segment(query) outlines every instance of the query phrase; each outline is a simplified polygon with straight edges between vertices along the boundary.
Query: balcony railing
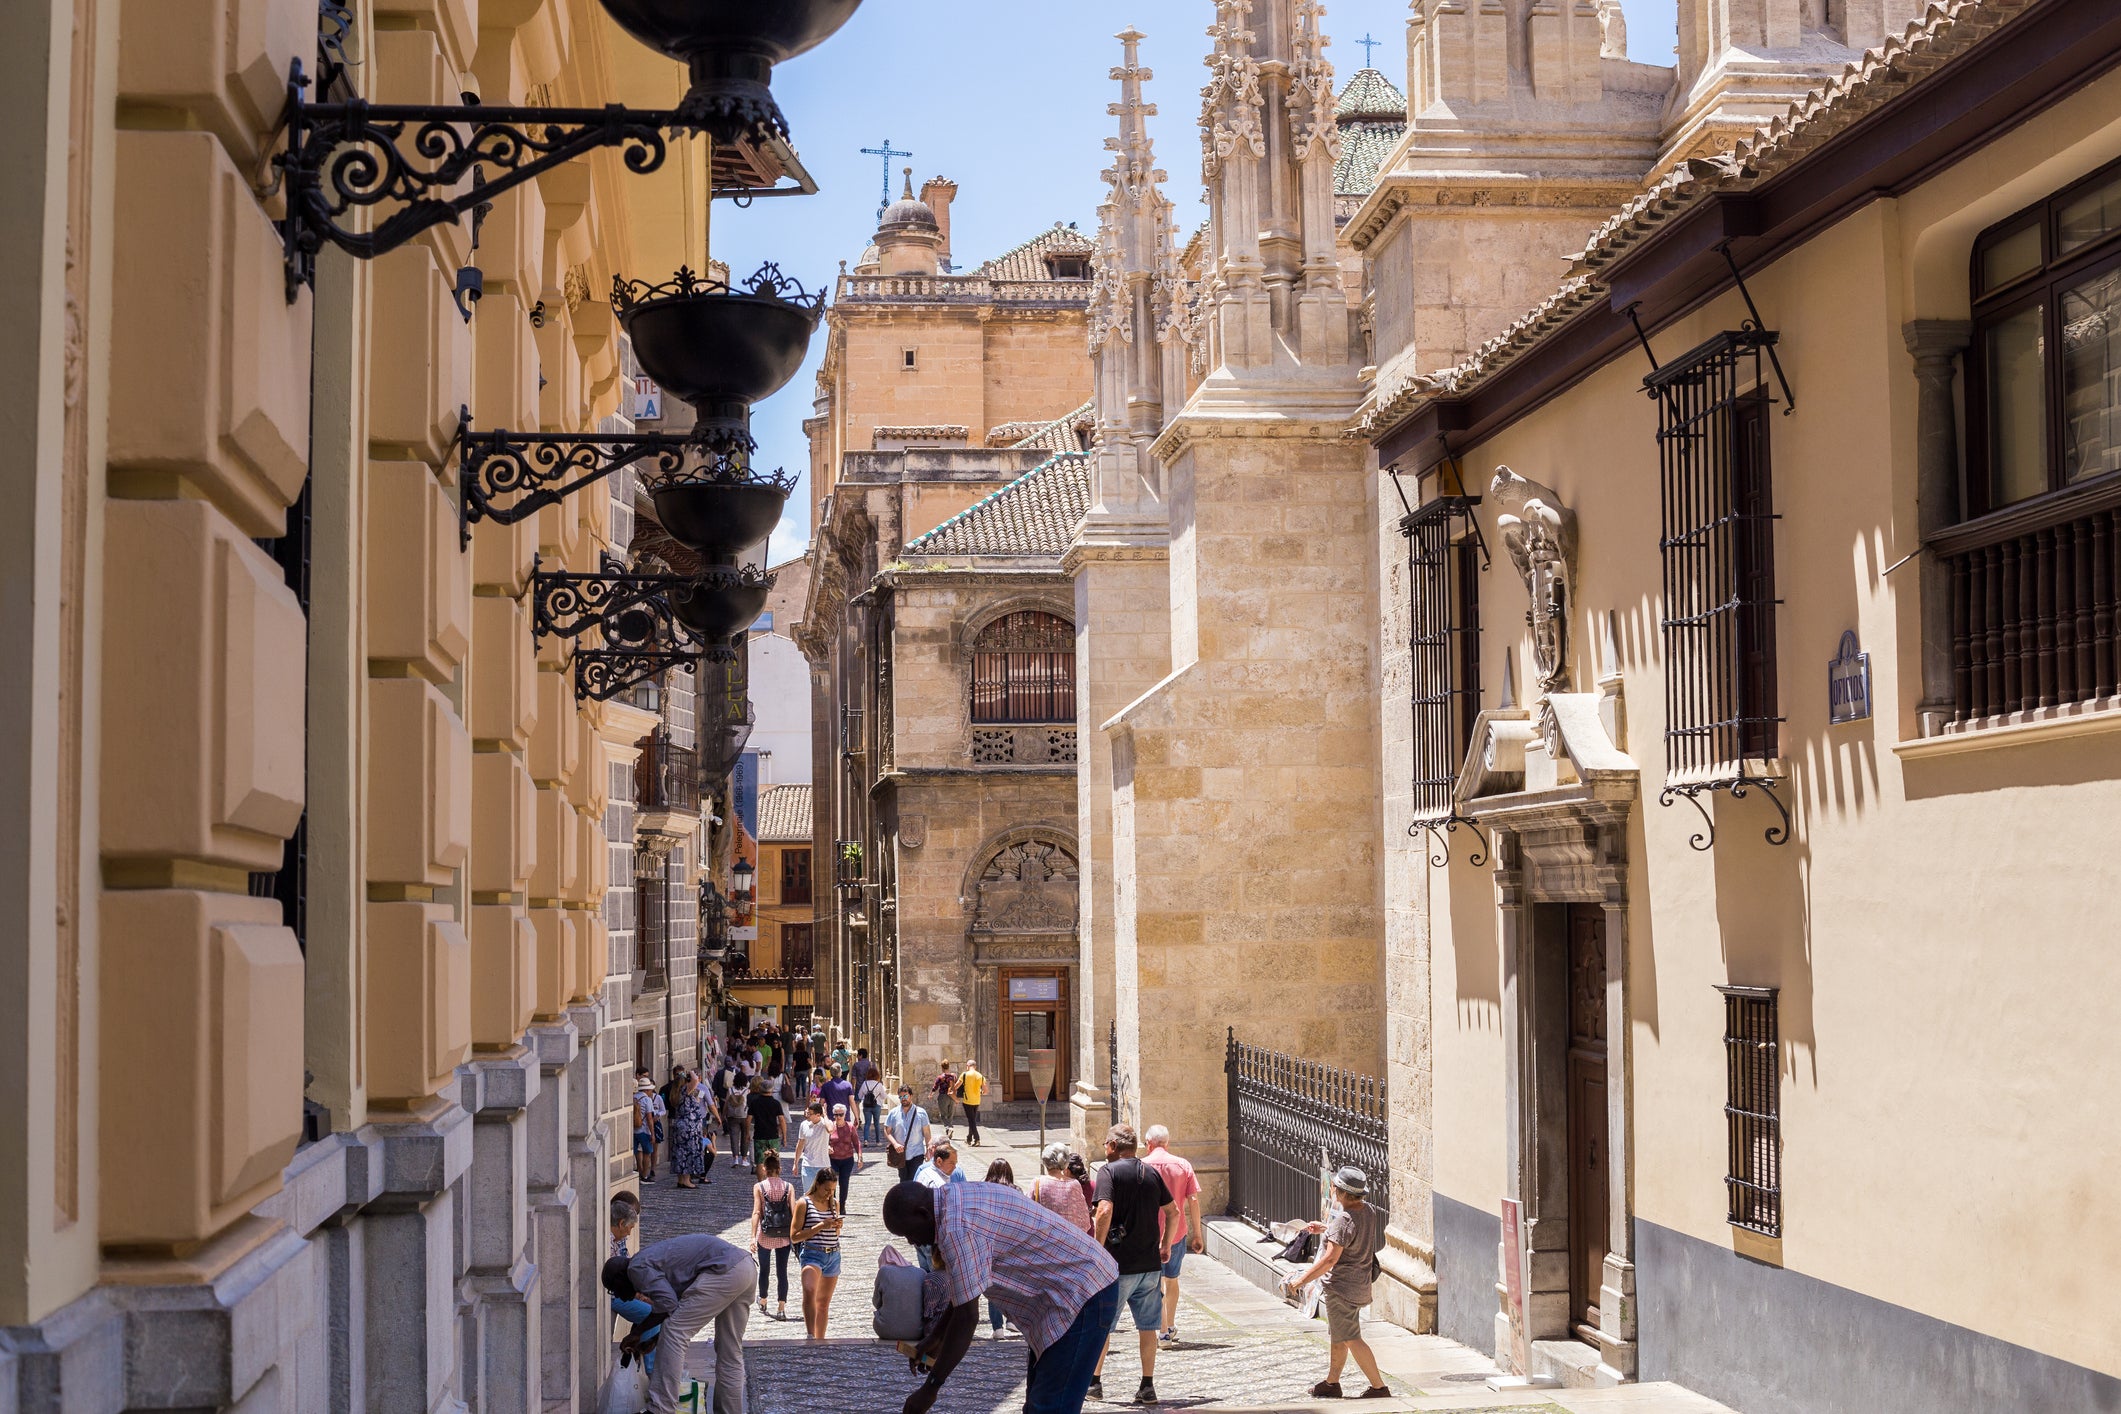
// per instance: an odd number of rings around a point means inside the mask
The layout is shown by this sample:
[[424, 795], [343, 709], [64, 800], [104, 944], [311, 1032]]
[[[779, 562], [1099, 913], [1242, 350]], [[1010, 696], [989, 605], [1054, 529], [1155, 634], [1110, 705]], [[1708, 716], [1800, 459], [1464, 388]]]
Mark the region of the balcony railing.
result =
[[659, 731], [649, 736], [636, 765], [637, 810], [648, 812], [699, 812], [701, 792], [698, 759], [694, 750], [673, 743], [665, 732]]
[[2097, 487], [2039, 499], [1949, 530], [1932, 543], [1950, 577], [1955, 703], [1953, 727], [1978, 725], [1990, 719], [2115, 700], [2121, 665], [2121, 476]]
[[970, 756], [974, 765], [1073, 764], [1077, 759], [1077, 734], [1075, 725], [1044, 724], [1027, 726], [977, 726], [972, 729]]
[[837, 303], [892, 302], [928, 302], [950, 304], [1028, 305], [1054, 307], [1080, 306], [1087, 303], [1091, 283], [1086, 280], [996, 280], [975, 276], [900, 275], [896, 276], [842, 276], [839, 281]]
[[814, 981], [814, 947], [809, 941], [780, 947], [766, 947], [757, 953], [732, 952], [723, 961], [724, 979], [752, 983], [808, 983]]

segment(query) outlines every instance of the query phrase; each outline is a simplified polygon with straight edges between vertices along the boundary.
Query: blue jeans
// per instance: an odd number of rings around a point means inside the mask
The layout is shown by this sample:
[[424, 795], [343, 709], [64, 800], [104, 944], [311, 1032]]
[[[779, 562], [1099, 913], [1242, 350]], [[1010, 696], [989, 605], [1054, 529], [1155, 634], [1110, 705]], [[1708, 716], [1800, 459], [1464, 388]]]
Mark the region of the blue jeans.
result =
[[865, 1144], [880, 1144], [882, 1140], [881, 1108], [864, 1105], [863, 1112], [862, 1137]]
[[1042, 1353], [1034, 1353], [1030, 1358], [1024, 1414], [1080, 1414], [1099, 1358], [1119, 1310], [1117, 1283], [1104, 1288], [1086, 1303], [1066, 1332]]
[[[638, 1299], [622, 1301], [612, 1296], [610, 1303], [613, 1314], [627, 1321], [637, 1329], [653, 1317], [652, 1307], [647, 1301]], [[655, 1341], [649, 1341], [643, 1357], [643, 1368], [646, 1373], [653, 1375], [655, 1356]]]

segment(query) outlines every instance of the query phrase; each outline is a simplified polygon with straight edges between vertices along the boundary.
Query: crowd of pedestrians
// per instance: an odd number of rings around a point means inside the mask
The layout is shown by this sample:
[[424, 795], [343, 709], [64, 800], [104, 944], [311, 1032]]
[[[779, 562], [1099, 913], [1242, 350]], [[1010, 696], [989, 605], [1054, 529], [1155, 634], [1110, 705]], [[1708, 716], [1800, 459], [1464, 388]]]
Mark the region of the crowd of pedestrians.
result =
[[[1204, 1250], [1200, 1181], [1163, 1126], [1112, 1126], [1095, 1169], [1067, 1143], [1047, 1144], [1021, 1187], [1009, 1160], [996, 1157], [973, 1183], [956, 1137], [960, 1109], [966, 1146], [978, 1146], [987, 1080], [972, 1063], [901, 1083], [887, 1106], [887, 1080], [866, 1051], [823, 1036], [764, 1027], [708, 1048], [699, 1070], [677, 1067], [662, 1088], [640, 1071], [633, 1100], [635, 1168], [643, 1185], [657, 1182], [662, 1150], [677, 1188], [710, 1183], [718, 1140], [750, 1185], [747, 1245], [702, 1234], [675, 1236], [630, 1252], [641, 1208], [630, 1193], [612, 1198], [611, 1255], [603, 1274], [613, 1313], [628, 1329], [621, 1348], [645, 1361], [651, 1414], [672, 1414], [687, 1344], [711, 1323], [715, 1327], [715, 1414], [744, 1414], [742, 1338], [753, 1301], [760, 1317], [786, 1321], [792, 1259], [806, 1338], [825, 1340], [842, 1266], [853, 1179], [877, 1147], [895, 1175], [879, 1206], [883, 1229], [908, 1242], [927, 1279], [930, 1318], [920, 1342], [902, 1345], [921, 1384], [903, 1402], [907, 1414], [927, 1411], [983, 1323], [991, 1339], [1022, 1338], [1028, 1354], [1026, 1414], [1078, 1414], [1086, 1400], [1104, 1401], [1103, 1363], [1123, 1319], [1135, 1332], [1141, 1372], [1131, 1403], [1155, 1405], [1157, 1355], [1175, 1344], [1184, 1257]], [[1329, 1369], [1313, 1396], [1342, 1398], [1341, 1373], [1351, 1358], [1369, 1382], [1356, 1398], [1389, 1394], [1359, 1327], [1383, 1233], [1360, 1170], [1342, 1169], [1334, 1180], [1335, 1204], [1319, 1224], [1320, 1256], [1290, 1289], [1317, 1282], [1330, 1339]]]

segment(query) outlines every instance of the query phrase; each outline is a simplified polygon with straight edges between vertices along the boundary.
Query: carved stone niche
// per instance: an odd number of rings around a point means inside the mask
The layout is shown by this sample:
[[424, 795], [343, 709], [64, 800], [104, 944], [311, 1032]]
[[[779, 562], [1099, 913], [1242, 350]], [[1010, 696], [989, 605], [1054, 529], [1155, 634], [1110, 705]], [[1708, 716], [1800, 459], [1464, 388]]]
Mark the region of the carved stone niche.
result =
[[1034, 839], [1011, 844], [991, 858], [975, 886], [973, 930], [990, 933], [1069, 933], [1075, 929], [1079, 901], [1077, 860], [1062, 845]]

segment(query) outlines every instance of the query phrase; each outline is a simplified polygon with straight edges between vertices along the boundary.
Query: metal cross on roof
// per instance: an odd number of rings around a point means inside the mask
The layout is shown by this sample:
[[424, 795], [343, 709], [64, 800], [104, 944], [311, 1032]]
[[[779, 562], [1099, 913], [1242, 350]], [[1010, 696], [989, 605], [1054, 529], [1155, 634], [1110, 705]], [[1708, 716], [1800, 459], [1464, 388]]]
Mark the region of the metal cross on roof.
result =
[[882, 192], [878, 213], [880, 219], [891, 201], [889, 180], [892, 158], [897, 157], [910, 157], [913, 153], [893, 149], [890, 139], [886, 138], [880, 148], [864, 148], [859, 151], [864, 155], [878, 155], [882, 160]]
[[1365, 49], [1365, 68], [1371, 67], [1371, 51], [1383, 42], [1376, 41], [1366, 32], [1365, 36], [1357, 42]]

